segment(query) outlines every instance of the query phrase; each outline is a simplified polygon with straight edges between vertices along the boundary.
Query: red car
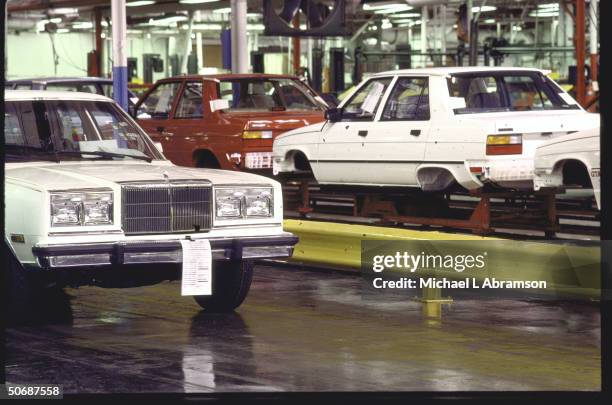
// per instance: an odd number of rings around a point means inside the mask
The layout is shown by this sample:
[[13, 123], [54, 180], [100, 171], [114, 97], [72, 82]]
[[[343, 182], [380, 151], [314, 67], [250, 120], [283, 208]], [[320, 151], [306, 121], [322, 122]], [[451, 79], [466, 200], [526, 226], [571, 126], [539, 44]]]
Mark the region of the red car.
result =
[[323, 121], [326, 104], [312, 89], [297, 78], [291, 76], [264, 74], [221, 74], [208, 76], [196, 75], [172, 77], [158, 81], [136, 104], [136, 119], [155, 142], [161, 142], [165, 156], [175, 164], [187, 166], [268, 172], [272, 167], [272, 145], [274, 137], [289, 130]]

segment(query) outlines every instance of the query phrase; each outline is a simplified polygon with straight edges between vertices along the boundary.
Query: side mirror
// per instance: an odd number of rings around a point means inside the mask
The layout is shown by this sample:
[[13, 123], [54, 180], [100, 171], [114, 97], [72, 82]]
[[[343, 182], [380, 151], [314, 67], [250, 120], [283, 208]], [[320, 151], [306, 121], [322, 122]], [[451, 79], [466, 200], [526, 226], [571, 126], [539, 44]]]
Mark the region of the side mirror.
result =
[[225, 99], [216, 99], [210, 101], [210, 108], [212, 112], [218, 111], [219, 110], [228, 109], [230, 108], [229, 103], [229, 101]]
[[157, 150], [161, 153], [163, 153], [163, 147], [161, 142], [154, 142], [154, 144]]
[[325, 111], [325, 118], [330, 122], [334, 123], [340, 121], [342, 118], [342, 109], [340, 108], [331, 108]]

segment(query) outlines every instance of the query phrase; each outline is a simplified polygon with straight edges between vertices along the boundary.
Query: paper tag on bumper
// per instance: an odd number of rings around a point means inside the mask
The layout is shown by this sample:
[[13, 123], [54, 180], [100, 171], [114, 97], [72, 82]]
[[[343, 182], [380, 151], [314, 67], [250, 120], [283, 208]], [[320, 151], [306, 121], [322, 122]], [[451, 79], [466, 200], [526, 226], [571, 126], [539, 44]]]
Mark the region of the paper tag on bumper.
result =
[[181, 295], [212, 295], [212, 254], [209, 240], [204, 239], [194, 240], [181, 240], [182, 250], [182, 272]]

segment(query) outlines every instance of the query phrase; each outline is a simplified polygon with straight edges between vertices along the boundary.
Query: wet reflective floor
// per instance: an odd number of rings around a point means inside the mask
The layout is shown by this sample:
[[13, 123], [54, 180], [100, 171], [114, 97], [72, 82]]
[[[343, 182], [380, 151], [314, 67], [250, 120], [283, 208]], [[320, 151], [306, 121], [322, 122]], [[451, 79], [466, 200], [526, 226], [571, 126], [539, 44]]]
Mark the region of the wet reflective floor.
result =
[[278, 391], [548, 390], [600, 390], [600, 335], [598, 306], [588, 303], [508, 299], [478, 300], [461, 297], [449, 305], [424, 305], [409, 298], [405, 292], [385, 297], [365, 295], [361, 278], [350, 274], [307, 271], [299, 268], [257, 265], [251, 291], [244, 304], [234, 314], [210, 314], [201, 312], [191, 297], [180, 297], [180, 282], [168, 282], [153, 286], [128, 289], [105, 289], [92, 287], [68, 289], [49, 304], [39, 323], [7, 329], [7, 383], [55, 383], [64, 385], [64, 393], [78, 393]]

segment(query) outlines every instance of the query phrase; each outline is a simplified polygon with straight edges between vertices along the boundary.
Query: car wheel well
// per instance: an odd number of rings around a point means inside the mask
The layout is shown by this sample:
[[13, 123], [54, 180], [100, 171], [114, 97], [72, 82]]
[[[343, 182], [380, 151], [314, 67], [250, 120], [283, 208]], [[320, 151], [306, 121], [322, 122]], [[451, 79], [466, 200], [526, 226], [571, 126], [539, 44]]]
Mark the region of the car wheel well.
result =
[[440, 167], [424, 167], [426, 168], [419, 169], [417, 173], [417, 180], [423, 191], [442, 191], [447, 189], [457, 182], [450, 170]]
[[312, 171], [310, 163], [306, 155], [301, 151], [290, 151], [287, 155], [287, 159], [293, 161], [294, 169], [301, 171]]
[[587, 167], [583, 162], [573, 159], [570, 159], [557, 163], [557, 169], [554, 171], [562, 173], [563, 185], [568, 186], [579, 186], [585, 188], [592, 188], [592, 184]]
[[203, 149], [196, 151], [193, 155], [193, 159], [195, 167], [202, 168], [209, 168], [218, 169], [221, 167], [219, 162], [215, 155], [209, 150]]

